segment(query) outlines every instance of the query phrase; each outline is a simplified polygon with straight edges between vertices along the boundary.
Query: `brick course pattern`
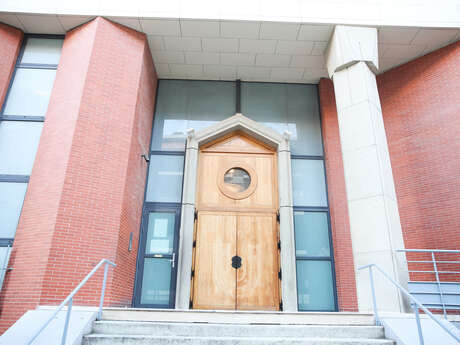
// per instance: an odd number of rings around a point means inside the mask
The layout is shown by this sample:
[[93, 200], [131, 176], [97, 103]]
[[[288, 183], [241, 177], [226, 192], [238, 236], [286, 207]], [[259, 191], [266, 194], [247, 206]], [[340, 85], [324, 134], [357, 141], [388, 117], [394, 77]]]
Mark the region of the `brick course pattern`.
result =
[[18, 54], [21, 46], [23, 35], [22, 31], [7, 25], [0, 23], [0, 50], [1, 54], [0, 63], [0, 106], [2, 105], [7, 91], [8, 90], [11, 78], [17, 59]]
[[[402, 228], [406, 248], [435, 249], [460, 249], [460, 129], [460, 41], [379, 75], [377, 79], [397, 195]], [[459, 260], [459, 256], [455, 257], [443, 258]]]
[[[27, 310], [40, 305], [57, 305], [102, 258], [114, 260], [118, 267], [110, 271], [107, 284], [106, 305], [119, 306], [130, 305], [133, 289], [139, 231], [147, 166], [141, 155], [148, 152], [156, 92], [157, 78], [145, 35], [102, 18], [96, 19], [67, 33], [51, 97], [37, 154], [17, 231], [10, 264], [15, 269], [7, 275], [0, 299], [0, 331], [4, 331]], [[75, 298], [74, 305], [97, 305], [102, 277], [102, 269]], [[132, 251], [128, 251], [129, 236], [132, 231], [134, 235]]]
[[319, 85], [319, 91], [321, 115], [322, 131], [325, 155], [331, 223], [336, 275], [338, 302], [340, 311], [357, 311], [358, 309], [354, 265], [347, 202], [342, 156], [335, 99], [333, 84], [331, 80], [327, 79], [321, 79]]

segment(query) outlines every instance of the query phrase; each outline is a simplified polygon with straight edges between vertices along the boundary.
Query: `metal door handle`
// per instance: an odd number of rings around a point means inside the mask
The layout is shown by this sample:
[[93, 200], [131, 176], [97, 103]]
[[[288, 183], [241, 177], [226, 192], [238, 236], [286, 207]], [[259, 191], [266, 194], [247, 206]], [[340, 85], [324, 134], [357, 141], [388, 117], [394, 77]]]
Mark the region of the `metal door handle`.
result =
[[240, 268], [242, 264], [242, 260], [241, 257], [237, 256], [233, 256], [235, 257], [232, 257], [232, 267], [236, 269]]
[[175, 268], [175, 257], [176, 253], [174, 252], [173, 251], [172, 258], [170, 261], [172, 266], [172, 268]]

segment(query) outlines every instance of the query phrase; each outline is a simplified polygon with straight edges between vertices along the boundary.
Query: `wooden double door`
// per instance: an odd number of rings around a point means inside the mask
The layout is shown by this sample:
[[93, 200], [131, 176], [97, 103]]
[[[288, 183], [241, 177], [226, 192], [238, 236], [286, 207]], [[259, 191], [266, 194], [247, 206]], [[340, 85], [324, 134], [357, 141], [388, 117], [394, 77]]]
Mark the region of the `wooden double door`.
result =
[[280, 277], [278, 224], [276, 215], [278, 202], [276, 156], [274, 150], [238, 131], [200, 148], [197, 199], [197, 207], [192, 274], [192, 308], [200, 309], [280, 310]]

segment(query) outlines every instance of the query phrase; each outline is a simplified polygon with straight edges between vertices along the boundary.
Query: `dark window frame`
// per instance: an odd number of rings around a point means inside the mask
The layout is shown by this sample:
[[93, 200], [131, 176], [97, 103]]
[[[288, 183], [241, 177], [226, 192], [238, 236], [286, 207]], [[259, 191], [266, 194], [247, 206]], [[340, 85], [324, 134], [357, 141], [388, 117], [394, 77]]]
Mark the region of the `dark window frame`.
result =
[[36, 34], [25, 34], [22, 41], [21, 46], [14, 68], [13, 72], [10, 79], [7, 91], [5, 96], [4, 101], [0, 109], [0, 121], [21, 121], [40, 122], [44, 122], [45, 117], [40, 115], [39, 116], [29, 115], [4, 115], [4, 113], [8, 97], [9, 97], [16, 74], [18, 69], [40, 69], [57, 70], [59, 64], [48, 64], [26, 63], [21, 63], [21, 60], [24, 54], [25, 49], [28, 39], [33, 38], [56, 39], [64, 39], [66, 35], [58, 35]]
[[[133, 297], [133, 307], [152, 308], [166, 308], [164, 309], [174, 308], [175, 304], [176, 288], [178, 264], [178, 251], [180, 222], [181, 212], [181, 203], [145, 203], [143, 210], [141, 224], [141, 232], [139, 238], [138, 254], [136, 268], [136, 278]], [[174, 267], [171, 267], [170, 289], [169, 300], [169, 304], [146, 304], [141, 303], [142, 285], [145, 261], [150, 258], [153, 259], [164, 259], [171, 260], [174, 258]], [[170, 254], [145, 254], [148, 229], [148, 222], [149, 214], [152, 213], [174, 213], [175, 215], [173, 249], [173, 253], [176, 253], [175, 257]]]
[[[334, 309], [332, 310], [326, 310], [304, 309], [300, 308], [300, 303], [298, 302], [298, 311], [321, 312], [338, 311], [338, 299], [337, 290], [334, 251], [332, 235], [331, 223], [329, 207], [316, 207], [294, 206], [293, 209], [293, 214], [297, 211], [305, 212], [318, 213], [326, 213], [327, 217], [328, 229], [328, 239], [329, 243], [330, 255], [328, 256], [312, 256], [298, 255], [295, 252], [296, 261], [296, 265], [298, 261], [327, 261], [331, 263], [331, 271], [333, 287]], [[298, 283], [298, 272], [296, 272], [296, 280]], [[295, 251], [297, 247], [295, 246]], [[294, 241], [295, 243], [295, 236]]]
[[[3, 103], [0, 108], [0, 123], [3, 121], [15, 121], [38, 122], [45, 122], [45, 116], [38, 116], [8, 115], [4, 115], [4, 111], [6, 106], [7, 100], [11, 92], [12, 86], [18, 69], [48, 69], [57, 70], [59, 64], [25, 64], [21, 62], [27, 42], [29, 38], [61, 39], [65, 39], [65, 35], [28, 34], [25, 34], [21, 43], [21, 47], [17, 57], [13, 71], [10, 78], [7, 91], [4, 98]], [[15, 183], [28, 183], [31, 175], [4, 174], [0, 174], [0, 182]], [[0, 238], [0, 247], [11, 247], [14, 241], [14, 237], [10, 238]], [[22, 207], [21, 212], [22, 214]]]

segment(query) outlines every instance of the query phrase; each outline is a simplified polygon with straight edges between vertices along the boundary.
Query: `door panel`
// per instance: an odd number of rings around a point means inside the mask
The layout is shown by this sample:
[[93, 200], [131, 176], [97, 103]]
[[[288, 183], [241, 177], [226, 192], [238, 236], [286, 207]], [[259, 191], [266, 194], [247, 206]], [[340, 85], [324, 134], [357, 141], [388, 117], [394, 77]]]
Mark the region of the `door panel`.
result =
[[178, 259], [176, 255], [178, 243], [179, 219], [179, 207], [174, 207], [144, 206], [144, 212], [142, 222], [138, 259], [139, 263], [138, 270], [136, 274], [136, 288], [134, 296], [134, 307], [142, 307], [169, 308], [174, 307], [177, 264]]
[[236, 252], [236, 229], [237, 217], [234, 215], [225, 215], [218, 213], [199, 212], [197, 228], [194, 284], [193, 306], [197, 309], [235, 309], [236, 301], [236, 270], [231, 266], [232, 258]]
[[276, 216], [272, 214], [262, 215], [251, 214], [253, 215], [242, 215], [238, 217], [237, 233], [237, 253], [242, 259], [242, 265], [237, 271], [237, 309], [242, 310], [279, 310], [279, 291], [278, 274], [279, 268], [277, 244], [278, 240], [276, 222]]
[[[192, 306], [197, 309], [218, 309], [279, 310], [280, 298], [278, 273], [279, 269], [278, 234], [276, 215], [278, 207], [277, 164], [276, 155], [274, 150], [240, 132], [234, 132], [223, 138], [207, 144], [200, 148], [199, 160], [197, 197], [196, 202], [198, 216], [195, 235], [196, 243], [193, 262], [194, 272], [192, 280]], [[234, 268], [231, 261], [234, 256], [242, 258], [241, 267]], [[238, 168], [240, 175], [231, 175]], [[235, 264], [239, 261], [236, 257]]]

